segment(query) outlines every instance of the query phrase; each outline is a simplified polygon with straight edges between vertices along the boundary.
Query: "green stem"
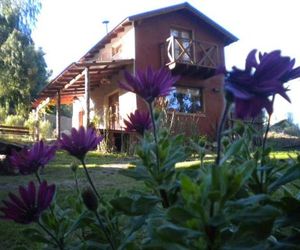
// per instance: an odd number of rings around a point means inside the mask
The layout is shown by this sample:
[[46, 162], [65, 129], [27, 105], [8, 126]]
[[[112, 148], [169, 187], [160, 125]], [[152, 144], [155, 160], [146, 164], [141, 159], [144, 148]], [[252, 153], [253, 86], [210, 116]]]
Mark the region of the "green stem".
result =
[[[263, 139], [262, 148], [263, 154], [265, 151], [266, 144], [268, 133], [270, 128], [271, 118], [271, 113], [268, 118], [267, 128], [266, 129], [265, 134]], [[272, 100], [272, 106], [273, 106], [275, 98], [275, 95], [273, 95]]]
[[157, 137], [156, 123], [155, 122], [154, 113], [152, 103], [148, 103], [149, 107], [150, 115], [152, 123], [153, 128], [153, 132], [154, 138], [156, 144], [156, 146], [158, 142]]
[[[263, 140], [262, 147], [262, 154], [261, 165], [260, 163], [261, 168], [262, 168], [265, 163], [265, 153], [266, 143], [268, 135], [268, 133], [270, 129], [271, 117], [271, 113], [268, 118], [268, 120], [266, 129]], [[265, 171], [261, 169], [260, 175], [261, 192], [264, 192], [264, 177]], [[275, 98], [275, 95], [273, 95], [272, 99], [272, 103], [271, 105], [273, 106]]]
[[[154, 115], [153, 107], [151, 102], [149, 102], [149, 108], [152, 124], [153, 128], [153, 132], [155, 143], [156, 162], [157, 167], [156, 169], [156, 173], [159, 174], [160, 168], [159, 151], [158, 145], [157, 132], [155, 120]], [[166, 190], [162, 189], [159, 189], [159, 191], [162, 201], [162, 205], [164, 208], [168, 208], [170, 205], [168, 200], [168, 196]]]
[[115, 248], [112, 240], [104, 225], [101, 220], [101, 219], [98, 214], [96, 210], [95, 212], [95, 215], [97, 219], [100, 226], [100, 227], [104, 233], [112, 249], [114, 250], [117, 248]]
[[[226, 105], [222, 116], [221, 122], [218, 128], [217, 135], [217, 154], [215, 162], [215, 166], [219, 166], [221, 157], [221, 142], [223, 129], [227, 116], [228, 113], [232, 102], [226, 101]], [[210, 209], [209, 212], [211, 219], [214, 215], [215, 205], [215, 203], [213, 200], [210, 205]], [[214, 171], [213, 168], [212, 171]]]
[[51, 232], [38, 221], [39, 222], [37, 222], [40, 227], [54, 240], [60, 250], [63, 250], [64, 249], [63, 245]]
[[39, 183], [40, 185], [41, 183], [41, 179], [39, 175], [38, 170], [35, 172], [35, 175]]
[[93, 190], [95, 194], [99, 200], [99, 201], [101, 200], [100, 196], [97, 191], [90, 176], [85, 163], [85, 162], [84, 158], [82, 161], [81, 159], [81, 162], [83, 166], [85, 173], [89, 183], [90, 183], [91, 187]]
[[80, 196], [80, 191], [78, 181], [77, 174], [75, 171], [74, 176], [75, 180], [75, 184], [78, 196], [79, 194]]
[[228, 113], [231, 105], [231, 102], [226, 101], [226, 105], [224, 110], [220, 125], [219, 126], [217, 133], [217, 156], [215, 162], [216, 164], [214, 165], [218, 166], [220, 162], [221, 156], [221, 142], [223, 129], [227, 116]]

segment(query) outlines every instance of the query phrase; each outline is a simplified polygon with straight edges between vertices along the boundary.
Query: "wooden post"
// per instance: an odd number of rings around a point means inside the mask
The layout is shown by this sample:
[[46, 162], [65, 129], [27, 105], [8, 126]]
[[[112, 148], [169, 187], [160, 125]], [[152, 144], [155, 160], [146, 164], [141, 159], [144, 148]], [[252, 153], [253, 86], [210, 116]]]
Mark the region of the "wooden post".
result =
[[56, 134], [58, 139], [60, 138], [61, 130], [61, 120], [60, 122], [61, 114], [61, 100], [60, 91], [57, 91], [56, 108]]
[[90, 86], [89, 75], [89, 69], [87, 66], [84, 71], [85, 79], [85, 111], [86, 118], [85, 122], [85, 126], [87, 129], [90, 123], [90, 91], [89, 84]]
[[34, 113], [35, 118], [34, 125], [34, 133], [33, 138], [37, 141], [39, 141], [39, 109], [37, 108]]

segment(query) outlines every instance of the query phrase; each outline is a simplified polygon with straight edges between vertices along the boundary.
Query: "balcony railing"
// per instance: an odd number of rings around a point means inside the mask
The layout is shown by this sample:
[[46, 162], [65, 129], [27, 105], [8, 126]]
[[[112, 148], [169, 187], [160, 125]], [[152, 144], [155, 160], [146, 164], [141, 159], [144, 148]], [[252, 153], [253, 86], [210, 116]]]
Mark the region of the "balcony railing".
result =
[[215, 44], [207, 42], [175, 37], [171, 35], [161, 47], [162, 63], [165, 65], [169, 66], [170, 69], [174, 69], [177, 63], [184, 64], [194, 65], [200, 67], [212, 69], [216, 69], [219, 64], [219, 55], [218, 46]]

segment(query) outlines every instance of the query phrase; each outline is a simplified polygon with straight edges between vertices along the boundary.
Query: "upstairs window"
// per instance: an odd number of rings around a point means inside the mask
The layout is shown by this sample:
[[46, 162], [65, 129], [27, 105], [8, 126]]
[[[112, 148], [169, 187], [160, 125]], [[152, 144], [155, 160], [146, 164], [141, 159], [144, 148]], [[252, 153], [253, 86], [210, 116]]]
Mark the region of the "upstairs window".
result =
[[175, 89], [171, 91], [169, 95], [166, 97], [167, 105], [167, 110], [169, 111], [173, 111], [182, 113], [191, 114], [199, 113], [203, 111], [203, 106], [202, 89], [198, 88], [180, 87], [176, 87]]
[[116, 56], [122, 52], [122, 45], [121, 44], [115, 47], [112, 47], [112, 55], [113, 57]]
[[192, 57], [193, 57], [192, 54], [193, 53], [192, 48], [192, 31], [188, 30], [171, 28], [170, 35], [174, 36], [175, 40], [174, 42], [175, 58], [180, 61], [187, 62], [191, 61]]

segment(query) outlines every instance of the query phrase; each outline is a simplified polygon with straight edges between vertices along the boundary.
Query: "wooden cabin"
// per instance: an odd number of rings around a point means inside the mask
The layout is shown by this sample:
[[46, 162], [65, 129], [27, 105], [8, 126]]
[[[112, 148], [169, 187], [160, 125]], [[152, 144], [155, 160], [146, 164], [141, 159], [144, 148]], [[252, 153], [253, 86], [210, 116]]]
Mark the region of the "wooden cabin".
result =
[[176, 5], [143, 13], [126, 18], [77, 61], [72, 63], [50, 82], [40, 93], [35, 106], [44, 105], [53, 100], [57, 106], [57, 132], [60, 133], [60, 115], [59, 108], [61, 104], [73, 104], [73, 110], [72, 127], [87, 126], [94, 118], [99, 117], [97, 128], [113, 131], [116, 137], [119, 132], [123, 133], [124, 129], [123, 119], [130, 113], [138, 109], [146, 109], [145, 103], [136, 94], [122, 90], [118, 87], [118, 83], [123, 80], [124, 69], [133, 73], [138, 69], [142, 70], [151, 65], [154, 70], [164, 66], [169, 68], [174, 75], [179, 75], [180, 77], [173, 92], [164, 99], [164, 107], [168, 116], [172, 118], [172, 124], [174, 132], [182, 132], [195, 135], [206, 135], [213, 138], [223, 109], [222, 79], [218, 77], [213, 77], [216, 68], [221, 65], [225, 65], [224, 52], [224, 47], [236, 41], [236, 37], [199, 11], [187, 3]]

